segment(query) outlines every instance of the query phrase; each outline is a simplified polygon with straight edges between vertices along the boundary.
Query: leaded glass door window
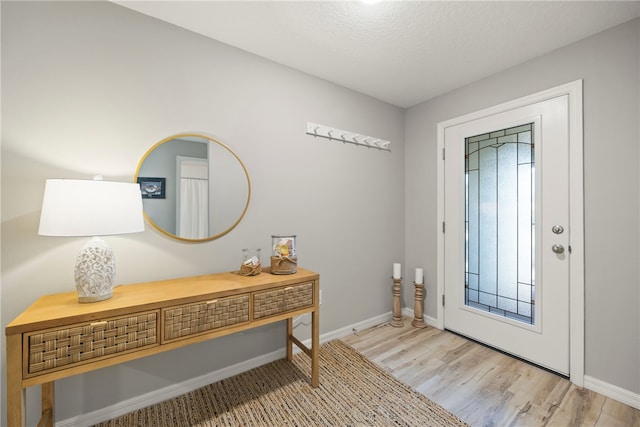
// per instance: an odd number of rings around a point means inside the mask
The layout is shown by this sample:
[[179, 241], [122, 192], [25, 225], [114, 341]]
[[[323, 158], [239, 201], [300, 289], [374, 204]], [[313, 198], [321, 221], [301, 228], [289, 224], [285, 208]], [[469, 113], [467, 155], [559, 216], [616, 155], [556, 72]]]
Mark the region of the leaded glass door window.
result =
[[535, 150], [532, 136], [533, 122], [465, 138], [465, 305], [534, 325], [535, 317]]

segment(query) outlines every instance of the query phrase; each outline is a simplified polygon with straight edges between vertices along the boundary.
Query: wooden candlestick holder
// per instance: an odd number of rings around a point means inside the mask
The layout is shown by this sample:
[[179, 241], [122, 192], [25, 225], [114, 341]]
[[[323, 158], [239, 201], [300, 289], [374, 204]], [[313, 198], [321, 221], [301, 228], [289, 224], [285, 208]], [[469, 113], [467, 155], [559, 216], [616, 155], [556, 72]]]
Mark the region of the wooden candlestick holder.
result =
[[414, 283], [415, 293], [414, 297], [415, 301], [414, 310], [414, 319], [411, 323], [412, 326], [418, 328], [424, 328], [427, 326], [424, 321], [423, 315], [424, 287], [423, 283]]
[[393, 316], [390, 325], [394, 327], [403, 327], [403, 323], [402, 318], [400, 302], [401, 288], [401, 278], [392, 278], [393, 282], [392, 288], [393, 304]]

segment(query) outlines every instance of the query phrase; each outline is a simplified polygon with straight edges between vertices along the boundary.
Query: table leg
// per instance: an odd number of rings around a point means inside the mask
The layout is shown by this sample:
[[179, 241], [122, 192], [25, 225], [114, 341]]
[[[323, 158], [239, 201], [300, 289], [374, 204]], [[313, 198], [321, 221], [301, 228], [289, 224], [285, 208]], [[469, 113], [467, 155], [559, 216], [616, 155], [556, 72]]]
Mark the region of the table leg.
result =
[[312, 313], [312, 336], [311, 359], [311, 383], [313, 387], [319, 387], [319, 352], [320, 348], [319, 337], [319, 306], [316, 306], [316, 309]]
[[50, 382], [41, 384], [41, 390], [42, 398], [41, 396], [42, 414], [41, 423], [37, 426], [48, 427], [54, 427], [55, 413], [54, 409], [55, 407], [54, 386], [54, 382]]
[[286, 352], [287, 356], [286, 356], [288, 361], [291, 361], [293, 357], [293, 342], [291, 338], [293, 334], [293, 318], [288, 318], [286, 321]]
[[25, 391], [22, 387], [22, 335], [20, 334], [6, 336], [6, 350], [7, 392], [7, 426], [23, 427], [26, 425], [25, 416]]

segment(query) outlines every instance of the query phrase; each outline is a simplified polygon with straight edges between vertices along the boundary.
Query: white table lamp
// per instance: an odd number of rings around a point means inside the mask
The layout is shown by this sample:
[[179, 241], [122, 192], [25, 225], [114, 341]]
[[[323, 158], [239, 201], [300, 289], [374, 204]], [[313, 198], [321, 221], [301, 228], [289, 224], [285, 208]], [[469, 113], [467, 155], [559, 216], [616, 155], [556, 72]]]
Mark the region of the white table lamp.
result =
[[95, 302], [111, 298], [115, 276], [115, 257], [110, 247], [100, 236], [134, 233], [144, 231], [143, 207], [139, 184], [96, 180], [50, 179], [46, 182], [38, 234], [46, 236], [95, 236], [84, 245], [77, 258], [75, 268], [75, 279], [79, 303]]

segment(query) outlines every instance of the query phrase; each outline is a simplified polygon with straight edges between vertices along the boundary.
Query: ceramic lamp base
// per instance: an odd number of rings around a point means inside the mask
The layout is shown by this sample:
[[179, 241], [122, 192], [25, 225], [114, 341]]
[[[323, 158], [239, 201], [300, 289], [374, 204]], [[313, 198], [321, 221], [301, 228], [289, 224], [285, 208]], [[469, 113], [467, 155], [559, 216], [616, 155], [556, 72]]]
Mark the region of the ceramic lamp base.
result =
[[116, 269], [115, 264], [115, 257], [110, 247], [104, 240], [99, 237], [94, 237], [83, 246], [76, 260], [75, 271], [75, 279], [79, 303], [85, 303], [96, 302], [108, 299], [112, 296]]

